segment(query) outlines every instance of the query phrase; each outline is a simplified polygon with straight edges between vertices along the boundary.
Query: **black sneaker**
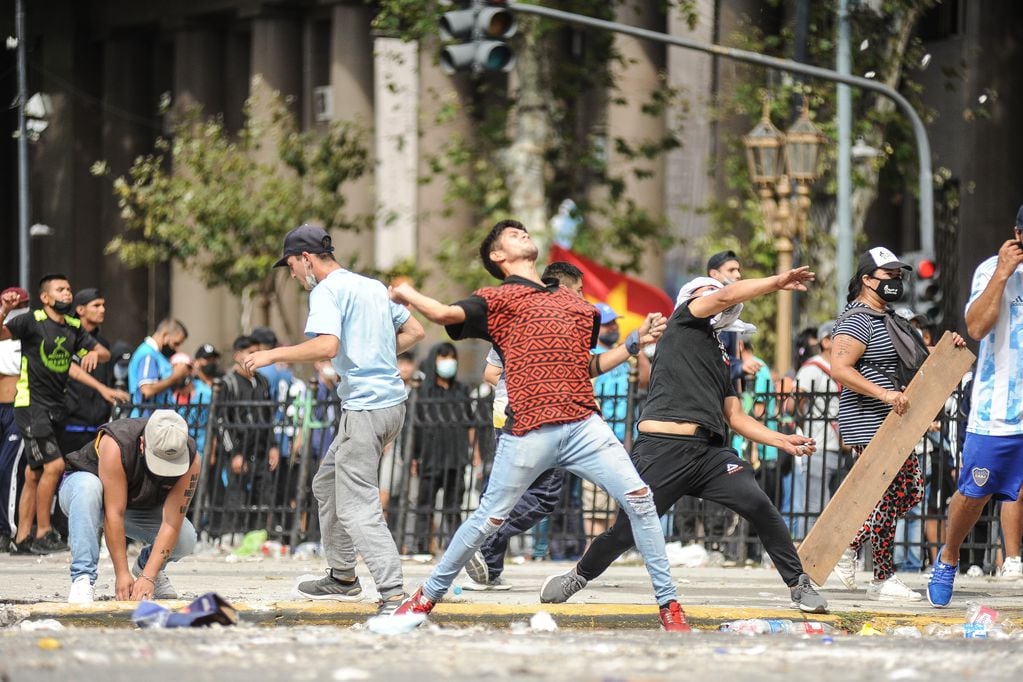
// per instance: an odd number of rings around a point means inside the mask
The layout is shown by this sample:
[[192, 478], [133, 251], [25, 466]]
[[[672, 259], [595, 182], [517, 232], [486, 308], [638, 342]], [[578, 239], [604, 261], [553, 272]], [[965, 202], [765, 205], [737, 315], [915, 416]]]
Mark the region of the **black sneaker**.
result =
[[356, 602], [361, 601], [363, 597], [361, 585], [357, 577], [352, 583], [340, 581], [332, 576], [330, 569], [328, 569], [324, 577], [317, 580], [306, 581], [299, 584], [296, 590], [304, 597], [315, 600], [330, 600]]
[[827, 602], [815, 589], [811, 583], [809, 576], [805, 574], [800, 574], [797, 585], [790, 588], [792, 604], [792, 607], [797, 608], [803, 612], [814, 613], [826, 613], [828, 608]]
[[22, 556], [27, 557], [32, 556], [36, 556], [31, 550], [33, 543], [33, 537], [30, 535], [19, 543], [11, 540], [9, 552], [12, 556]]
[[574, 568], [565, 573], [549, 576], [542, 585], [540, 592], [540, 602], [545, 603], [564, 603], [573, 595], [587, 585], [587, 580], [577, 574]]
[[0, 553], [10, 552], [12, 548], [13, 544], [11, 538], [5, 535], [0, 535]]
[[42, 555], [66, 551], [68, 550], [68, 546], [52, 528], [48, 533], [41, 538], [36, 538], [32, 543], [30, 550], [33, 554]]

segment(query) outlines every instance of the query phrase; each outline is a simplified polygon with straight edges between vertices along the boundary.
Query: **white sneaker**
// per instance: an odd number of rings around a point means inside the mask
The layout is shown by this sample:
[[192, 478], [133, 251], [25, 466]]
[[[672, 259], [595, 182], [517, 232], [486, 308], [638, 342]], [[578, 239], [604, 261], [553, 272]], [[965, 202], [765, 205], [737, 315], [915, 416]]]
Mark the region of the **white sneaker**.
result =
[[847, 548], [843, 553], [833, 570], [833, 574], [842, 584], [848, 590], [856, 590], [856, 582], [855, 578], [857, 553], [853, 550]]
[[80, 575], [72, 583], [69, 592], [67, 600], [69, 604], [86, 604], [94, 602], [94, 587], [88, 575]]
[[1005, 558], [998, 577], [1004, 580], [1016, 580], [1023, 579], [1023, 561], [1020, 556], [1010, 556]]
[[889, 579], [879, 582], [873, 580], [867, 589], [867, 596], [869, 599], [889, 602], [913, 602], [921, 600], [923, 596], [921, 593], [912, 590], [905, 585], [898, 577], [893, 575]]

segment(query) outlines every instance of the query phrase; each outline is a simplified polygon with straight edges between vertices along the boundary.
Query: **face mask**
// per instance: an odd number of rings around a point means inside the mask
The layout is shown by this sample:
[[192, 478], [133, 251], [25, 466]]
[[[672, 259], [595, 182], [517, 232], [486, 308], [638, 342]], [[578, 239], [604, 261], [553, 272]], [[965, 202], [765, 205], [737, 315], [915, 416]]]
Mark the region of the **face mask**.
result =
[[160, 349], [161, 354], [168, 359], [172, 357], [176, 352], [174, 348], [168, 344], [163, 344]]
[[602, 345], [609, 347], [613, 347], [618, 341], [620, 337], [620, 330], [616, 329], [599, 336], [598, 339]]
[[436, 372], [439, 377], [446, 379], [454, 377], [457, 371], [457, 360], [452, 358], [445, 358], [436, 360]]
[[58, 314], [63, 315], [67, 315], [71, 313], [72, 309], [72, 302], [65, 302], [55, 301], [51, 306]]
[[312, 290], [318, 283], [315, 277], [311, 272], [308, 263], [305, 263], [306, 273], [304, 277], [304, 282], [308, 290]]
[[209, 363], [203, 366], [202, 373], [209, 378], [218, 378], [223, 376], [223, 371], [217, 363]]
[[903, 281], [900, 279], [884, 280], [882, 279], [874, 290], [882, 300], [889, 303], [898, 301], [902, 298], [904, 291]]
[[720, 312], [711, 319], [711, 325], [715, 331], [720, 331], [725, 330], [732, 326], [739, 318], [743, 308], [743, 303], [738, 303]]

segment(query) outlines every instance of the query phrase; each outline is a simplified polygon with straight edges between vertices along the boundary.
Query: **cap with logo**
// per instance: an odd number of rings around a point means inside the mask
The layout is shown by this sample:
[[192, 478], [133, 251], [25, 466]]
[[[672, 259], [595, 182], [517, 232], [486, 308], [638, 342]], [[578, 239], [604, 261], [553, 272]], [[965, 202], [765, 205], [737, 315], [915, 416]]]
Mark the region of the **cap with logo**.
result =
[[206, 343], [198, 348], [195, 353], [195, 359], [200, 360], [212, 357], [220, 357], [220, 353], [212, 344]]
[[610, 324], [619, 318], [619, 316], [611, 306], [603, 302], [599, 302], [595, 304], [595, 306], [600, 314], [600, 324], [603, 325]]
[[144, 429], [144, 455], [147, 468], [156, 476], [175, 477], [184, 475], [189, 469], [188, 427], [184, 418], [174, 410], [154, 410]]
[[912, 271], [912, 267], [898, 259], [893, 252], [884, 247], [874, 247], [863, 253], [859, 258], [857, 272], [857, 277], [867, 274], [869, 274], [878, 269], [889, 269], [900, 268]]
[[286, 266], [288, 257], [301, 255], [302, 253], [319, 254], [333, 253], [334, 249], [330, 235], [321, 227], [308, 224], [304, 224], [288, 232], [284, 240], [282, 257], [274, 264], [273, 268]]

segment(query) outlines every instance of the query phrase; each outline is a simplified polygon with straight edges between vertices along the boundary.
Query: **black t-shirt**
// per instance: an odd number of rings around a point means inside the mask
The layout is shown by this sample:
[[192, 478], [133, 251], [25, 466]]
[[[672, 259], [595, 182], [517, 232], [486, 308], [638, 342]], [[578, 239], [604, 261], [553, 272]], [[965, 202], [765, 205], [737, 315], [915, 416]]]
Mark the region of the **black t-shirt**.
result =
[[[76, 381], [69, 381], [67, 387], [66, 403], [67, 411], [67, 420], [68, 424], [98, 426], [108, 421], [111, 410], [109, 403], [95, 390]], [[113, 362], [99, 363], [90, 374], [95, 379], [105, 386], [113, 386]], [[99, 333], [98, 329], [92, 334], [98, 343], [110, 350], [110, 345]]]
[[13, 337], [21, 341], [22, 361], [21, 375], [15, 400], [15, 407], [40, 406], [52, 412], [63, 413], [65, 409], [65, 394], [69, 371], [73, 356], [83, 357], [98, 344], [96, 339], [82, 328], [78, 318], [64, 316], [64, 324], [52, 321], [43, 310], [39, 309], [17, 317], [5, 324]]
[[728, 429], [724, 420], [723, 405], [725, 397], [737, 396], [731, 379], [728, 355], [711, 326], [709, 318], [696, 318], [690, 313], [688, 302], [677, 308], [669, 319], [666, 330], [657, 343], [657, 351], [652, 368], [647, 400], [639, 420], [650, 420], [697, 424], [723, 437]]

